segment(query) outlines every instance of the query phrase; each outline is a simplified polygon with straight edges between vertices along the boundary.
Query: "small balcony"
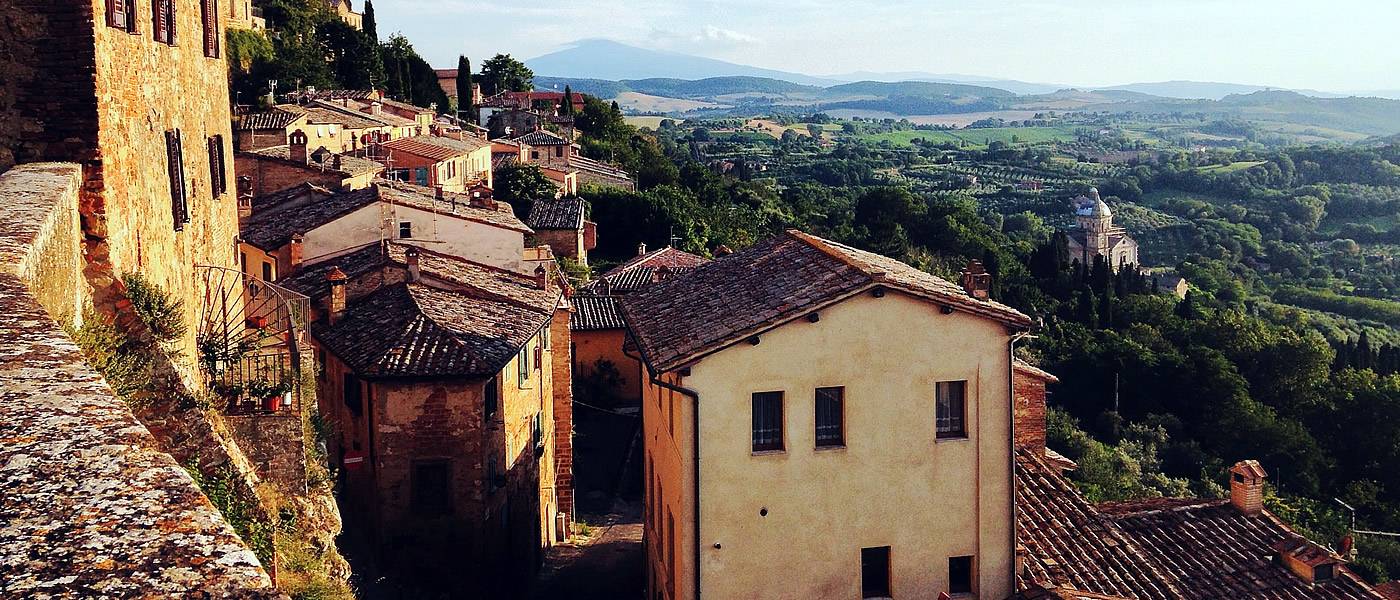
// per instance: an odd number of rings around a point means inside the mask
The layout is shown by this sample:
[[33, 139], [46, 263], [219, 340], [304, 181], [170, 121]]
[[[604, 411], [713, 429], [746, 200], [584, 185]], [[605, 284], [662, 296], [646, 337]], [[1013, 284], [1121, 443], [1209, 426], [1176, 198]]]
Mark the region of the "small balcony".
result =
[[198, 271], [205, 288], [197, 337], [201, 372], [207, 388], [216, 400], [217, 407], [229, 414], [296, 414], [300, 407], [301, 391], [302, 353], [306, 346], [304, 334], [310, 299], [303, 295], [226, 267], [200, 266]]

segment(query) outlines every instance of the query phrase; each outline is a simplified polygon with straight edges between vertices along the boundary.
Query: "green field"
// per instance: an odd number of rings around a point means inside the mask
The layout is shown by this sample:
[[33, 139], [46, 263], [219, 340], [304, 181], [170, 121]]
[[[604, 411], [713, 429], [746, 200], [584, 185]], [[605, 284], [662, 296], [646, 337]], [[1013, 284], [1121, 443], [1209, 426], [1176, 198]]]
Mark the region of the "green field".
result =
[[1197, 171], [1204, 173], [1226, 174], [1240, 171], [1264, 164], [1266, 161], [1239, 161], [1226, 165], [1211, 165], [1197, 168]]
[[1077, 137], [1074, 127], [1007, 127], [1005, 128], [968, 128], [952, 130], [909, 130], [886, 133], [858, 135], [857, 139], [873, 143], [888, 141], [896, 145], [907, 146], [912, 145], [912, 140], [919, 139], [929, 140], [935, 143], [965, 143], [977, 147], [983, 147], [992, 142], [998, 141], [1010, 144], [1036, 144], [1061, 141], [1074, 141]]

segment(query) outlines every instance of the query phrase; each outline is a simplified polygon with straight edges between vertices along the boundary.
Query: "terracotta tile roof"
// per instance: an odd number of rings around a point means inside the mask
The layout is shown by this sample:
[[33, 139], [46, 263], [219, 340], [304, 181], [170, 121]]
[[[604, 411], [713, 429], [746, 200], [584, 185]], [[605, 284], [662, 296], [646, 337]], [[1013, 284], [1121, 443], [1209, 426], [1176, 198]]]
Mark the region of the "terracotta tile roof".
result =
[[618, 298], [614, 296], [579, 294], [572, 297], [572, 305], [575, 311], [571, 314], [570, 327], [572, 331], [585, 331], [619, 329], [624, 329], [626, 326], [618, 307]]
[[1189, 598], [1180, 591], [1174, 577], [1160, 571], [1148, 555], [1117, 527], [1113, 520], [1103, 515], [1078, 492], [1073, 485], [1033, 453], [1018, 448], [1016, 467], [1016, 500], [1018, 543], [1024, 550], [1023, 572], [1018, 573], [1018, 588], [1028, 589], [1037, 585], [1141, 600]]
[[514, 142], [532, 146], [545, 146], [570, 145], [569, 141], [551, 132], [543, 130], [539, 130], [515, 137], [510, 140]]
[[708, 263], [709, 259], [677, 249], [671, 246], [662, 248], [641, 254], [632, 258], [608, 271], [604, 276], [610, 275], [622, 272], [637, 266], [648, 265], [656, 266], [664, 264], [673, 268], [678, 267], [693, 267]]
[[373, 129], [386, 126], [385, 124], [371, 119], [366, 115], [362, 115], [336, 107], [332, 108], [319, 104], [305, 106], [292, 104], [277, 105], [277, 109], [306, 116], [309, 124], [337, 124], [346, 129]]
[[1400, 600], [1400, 581], [1392, 581], [1374, 587], [1377, 593], [1378, 593], [1387, 600]]
[[441, 289], [421, 283], [404, 283], [384, 287], [354, 302], [333, 326], [321, 321], [312, 324], [311, 331], [317, 340], [361, 376], [368, 378], [409, 377], [487, 377], [501, 370], [527, 341], [550, 321], [551, 314], [524, 308], [514, 303], [485, 299], [466, 293]]
[[303, 184], [255, 197], [251, 201], [251, 207], [254, 214], [287, 206], [304, 201], [310, 201], [331, 196], [336, 192], [327, 188], [309, 183], [301, 183]]
[[526, 223], [533, 229], [538, 230], [550, 229], [579, 230], [583, 228], [586, 204], [584, 199], [576, 197], [541, 200], [534, 202]]
[[284, 129], [306, 115], [275, 108], [272, 110], [244, 115], [238, 122], [238, 129], [243, 131], [271, 129]]
[[671, 278], [629, 294], [622, 302], [622, 311], [644, 357], [653, 370], [665, 372], [806, 313], [859, 292], [879, 286], [897, 290], [1018, 327], [1028, 327], [1031, 319], [1014, 309], [995, 302], [974, 299], [960, 287], [901, 262], [792, 230], [745, 250], [707, 263], [683, 277]]
[[469, 195], [446, 192], [444, 200], [436, 200], [432, 190], [419, 186], [379, 181], [367, 188], [351, 191], [342, 191], [314, 202], [294, 203], [283, 209], [255, 212], [240, 228], [241, 240], [267, 251], [276, 250], [290, 241], [293, 234], [303, 234], [380, 200], [430, 211], [436, 211], [439, 216], [464, 219], [528, 234], [531, 230], [507, 210], [471, 206]]
[[274, 159], [313, 169], [319, 169], [341, 173], [352, 176], [368, 173], [379, 173], [385, 170], [384, 165], [372, 160], [345, 154], [332, 154], [330, 158], [320, 163], [313, 161], [308, 163], [292, 162], [289, 146], [285, 145], [280, 145], [240, 153], [258, 157]]
[[664, 278], [675, 278], [693, 271], [695, 267], [677, 267], [673, 268], [667, 265], [652, 266], [648, 265], [642, 265], [619, 272], [611, 272], [582, 286], [582, 289], [595, 293], [610, 295], [625, 295], [652, 284], [656, 282], [658, 270], [665, 270]]
[[442, 161], [452, 158], [465, 156], [478, 149], [489, 146], [489, 142], [472, 137], [459, 140], [454, 138], [428, 135], [397, 139], [383, 144], [383, 148], [396, 152], [402, 152], [436, 161]]
[[630, 174], [620, 167], [603, 162], [576, 155], [569, 159], [569, 166], [574, 169], [594, 173], [606, 177], [621, 179], [631, 180]]
[[372, 103], [367, 101], [348, 99], [333, 100], [314, 100], [314, 105], [326, 108], [330, 110], [347, 113], [386, 125], [397, 127], [414, 126], [418, 124], [416, 120], [403, 117], [393, 113], [381, 110], [378, 115], [372, 114]]
[[1317, 599], [1324, 600], [1359, 599], [1379, 600], [1382, 596], [1344, 568], [1339, 569], [1335, 578], [1310, 585], [1273, 559], [1284, 543], [1291, 549], [1302, 545], [1304, 558], [1324, 557], [1335, 560], [1328, 552], [1305, 540], [1267, 511], [1257, 515], [1246, 515], [1224, 500], [1188, 503], [1116, 503], [1103, 506], [1104, 512], [1158, 564], [1177, 576], [1182, 590], [1191, 598], [1265, 598], [1273, 600]]
[[1014, 362], [1014, 367], [1017, 372], [1023, 373], [1039, 379], [1054, 383], [1059, 381], [1055, 375], [1040, 369], [1021, 359], [1017, 358]]

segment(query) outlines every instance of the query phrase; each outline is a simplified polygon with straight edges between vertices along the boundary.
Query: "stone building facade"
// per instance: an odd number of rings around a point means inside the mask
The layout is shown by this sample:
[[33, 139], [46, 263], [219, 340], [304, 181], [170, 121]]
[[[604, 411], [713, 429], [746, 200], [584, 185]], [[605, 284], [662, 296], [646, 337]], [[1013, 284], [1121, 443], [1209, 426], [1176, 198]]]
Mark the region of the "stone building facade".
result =
[[1091, 267], [1096, 257], [1103, 257], [1114, 271], [1126, 265], [1139, 265], [1138, 244], [1122, 227], [1114, 226], [1111, 208], [1101, 199], [1097, 188], [1091, 188], [1086, 195], [1074, 199], [1077, 228], [1070, 231], [1068, 243], [1071, 258]]
[[184, 301], [189, 332], [184, 345], [185, 354], [192, 356], [201, 289], [195, 265], [234, 267], [236, 254], [237, 209], [233, 185], [230, 113], [227, 101], [227, 64], [223, 56], [223, 27], [227, 16], [215, 7], [209, 20], [203, 16], [214, 0], [173, 0], [145, 3], [15, 0], [0, 8], [0, 17], [14, 17], [17, 26], [4, 33], [8, 77], [4, 88], [14, 99], [4, 129], [20, 134], [4, 141], [16, 162], [59, 160], [82, 164], [81, 218], [89, 278], [100, 291], [116, 275], [136, 271]]

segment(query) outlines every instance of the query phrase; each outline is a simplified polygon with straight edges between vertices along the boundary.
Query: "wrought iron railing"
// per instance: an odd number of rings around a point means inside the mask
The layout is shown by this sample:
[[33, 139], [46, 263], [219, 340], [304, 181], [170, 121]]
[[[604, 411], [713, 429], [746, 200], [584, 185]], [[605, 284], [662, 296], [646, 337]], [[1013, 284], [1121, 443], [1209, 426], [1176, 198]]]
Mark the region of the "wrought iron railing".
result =
[[301, 352], [305, 345], [304, 332], [311, 304], [306, 296], [227, 267], [197, 266], [197, 272], [204, 286], [198, 333], [200, 365], [210, 391], [227, 403], [227, 410], [240, 413], [292, 409], [299, 405], [300, 390]]

